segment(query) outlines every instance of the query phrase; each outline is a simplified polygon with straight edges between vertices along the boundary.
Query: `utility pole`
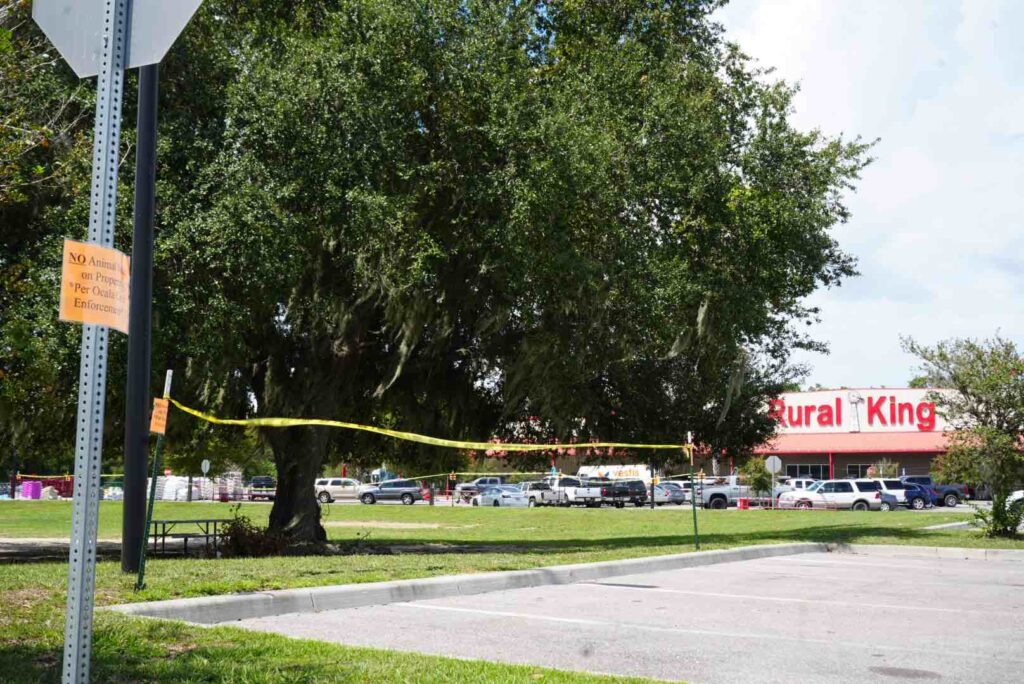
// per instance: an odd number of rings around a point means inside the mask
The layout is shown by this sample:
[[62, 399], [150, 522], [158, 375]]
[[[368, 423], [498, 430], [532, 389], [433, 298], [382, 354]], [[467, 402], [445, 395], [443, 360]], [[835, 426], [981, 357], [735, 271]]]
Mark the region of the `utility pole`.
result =
[[141, 547], [145, 542], [146, 478], [149, 435], [148, 428], [148, 411], [150, 402], [152, 269], [153, 261], [157, 117], [159, 64], [151, 64], [139, 68], [135, 201], [130, 286], [131, 290], [125, 420], [125, 451], [121, 568], [124, 573], [138, 573]]

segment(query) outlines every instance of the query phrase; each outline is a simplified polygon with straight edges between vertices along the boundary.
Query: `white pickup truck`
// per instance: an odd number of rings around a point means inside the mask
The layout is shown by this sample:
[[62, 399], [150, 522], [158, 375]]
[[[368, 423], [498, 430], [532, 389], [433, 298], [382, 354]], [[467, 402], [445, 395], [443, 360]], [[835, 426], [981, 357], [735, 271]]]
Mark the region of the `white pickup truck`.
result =
[[[749, 497], [755, 498], [765, 493], [752, 493], [749, 486], [739, 484], [739, 476], [732, 475], [722, 477], [705, 479], [703, 483], [698, 483], [699, 495], [699, 500], [704, 507], [714, 509], [724, 509], [731, 505], [736, 505], [739, 498]], [[784, 484], [777, 484], [774, 490], [772, 499], [776, 500], [781, 493], [792, 490], [791, 486]]]
[[561, 493], [545, 482], [534, 481], [520, 483], [520, 487], [528, 499], [528, 506], [532, 507], [546, 505], [560, 505], [562, 501]]
[[588, 507], [600, 507], [603, 501], [602, 486], [606, 483], [602, 481], [584, 480], [574, 477], [566, 477], [548, 476], [544, 481], [557, 494], [560, 505], [584, 505]]

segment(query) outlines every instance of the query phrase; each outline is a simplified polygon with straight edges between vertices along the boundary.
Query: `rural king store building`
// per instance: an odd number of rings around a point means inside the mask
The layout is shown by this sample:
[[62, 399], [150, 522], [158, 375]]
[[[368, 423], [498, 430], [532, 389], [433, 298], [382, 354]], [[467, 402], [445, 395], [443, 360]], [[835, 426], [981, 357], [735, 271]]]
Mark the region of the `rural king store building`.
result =
[[914, 475], [928, 474], [933, 457], [946, 451], [946, 422], [937, 413], [934, 403], [926, 399], [929, 390], [919, 389], [851, 389], [787, 393], [771, 403], [768, 411], [779, 423], [777, 435], [771, 442], [757, 449], [755, 453], [782, 457], [784, 474], [794, 477], [801, 476], [823, 479], [853, 477], [865, 477], [868, 467], [884, 458], [898, 462], [901, 474]]

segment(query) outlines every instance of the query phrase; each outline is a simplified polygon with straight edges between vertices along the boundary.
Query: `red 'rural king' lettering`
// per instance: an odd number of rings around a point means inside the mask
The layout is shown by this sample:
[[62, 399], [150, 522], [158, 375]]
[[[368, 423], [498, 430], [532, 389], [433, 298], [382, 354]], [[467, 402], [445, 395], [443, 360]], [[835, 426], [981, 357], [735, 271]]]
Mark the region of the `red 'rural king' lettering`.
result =
[[879, 424], [883, 426], [915, 424], [919, 431], [930, 431], [934, 429], [936, 424], [936, 414], [934, 402], [918, 402], [916, 405], [910, 402], [897, 402], [894, 395], [873, 398], [869, 397], [867, 401], [867, 416], [869, 425]]
[[842, 425], [842, 402], [841, 398], [835, 398], [834, 406], [827, 403], [819, 405], [787, 406], [784, 399], [776, 399], [771, 401], [769, 405], [769, 416], [777, 421], [784, 427], [811, 427], [814, 420], [819, 427], [833, 427]]

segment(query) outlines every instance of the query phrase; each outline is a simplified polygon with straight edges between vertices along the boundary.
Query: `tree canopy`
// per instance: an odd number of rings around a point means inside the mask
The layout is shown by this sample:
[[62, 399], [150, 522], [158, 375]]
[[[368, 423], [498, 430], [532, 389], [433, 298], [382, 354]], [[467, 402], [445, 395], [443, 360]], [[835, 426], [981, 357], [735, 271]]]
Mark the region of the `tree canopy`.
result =
[[[714, 449], [744, 450], [772, 433], [764, 402], [795, 378], [787, 356], [796, 347], [818, 347], [804, 331], [816, 314], [802, 303], [809, 293], [854, 274], [854, 261], [839, 248], [830, 230], [849, 216], [842, 200], [866, 162], [867, 145], [795, 129], [789, 122], [794, 88], [773, 79], [728, 42], [710, 15], [719, 2], [533, 2], [341, 0], [288, 2], [211, 0], [204, 5], [162, 68], [153, 373], [175, 367], [177, 396], [223, 414], [337, 417], [457, 438], [520, 436], [528, 423], [534, 439], [680, 441], [687, 430]], [[68, 419], [76, 332], [54, 322], [59, 238], [83, 233], [89, 171], [81, 158], [91, 121], [86, 98], [75, 94], [80, 141], [50, 155], [67, 173], [33, 213], [18, 214], [18, 241], [2, 239], [0, 270], [19, 289], [0, 328], [1, 431], [30, 441], [43, 406], [25, 415], [21, 396], [50, 387]], [[305, 428], [264, 432], [280, 474], [272, 525], [306, 539], [320, 533], [311, 482], [326, 461], [388, 458], [393, 463], [448, 469], [464, 456], [347, 432]], [[3, 53], [4, 69], [22, 70], [44, 50], [23, 6], [11, 5], [2, 22], [17, 46]], [[67, 69], [54, 60], [39, 68], [56, 98], [79, 87]], [[28, 85], [0, 103], [0, 115], [39, 124], [43, 111], [21, 109]], [[210, 428], [172, 419], [179, 443], [200, 448]], [[59, 362], [64, 375], [45, 382], [36, 368]], [[122, 246], [131, 217], [121, 208]], [[3, 213], [25, 200], [0, 198]], [[24, 189], [25, 180], [5, 172], [8, 184]]]

